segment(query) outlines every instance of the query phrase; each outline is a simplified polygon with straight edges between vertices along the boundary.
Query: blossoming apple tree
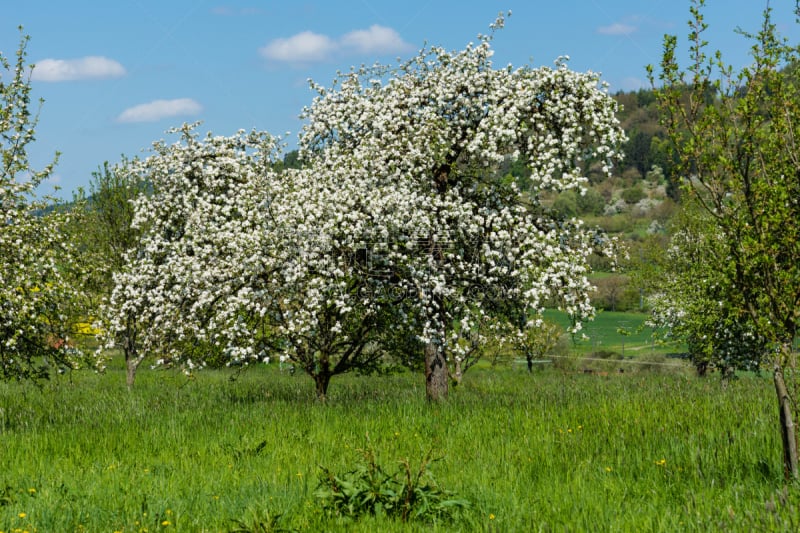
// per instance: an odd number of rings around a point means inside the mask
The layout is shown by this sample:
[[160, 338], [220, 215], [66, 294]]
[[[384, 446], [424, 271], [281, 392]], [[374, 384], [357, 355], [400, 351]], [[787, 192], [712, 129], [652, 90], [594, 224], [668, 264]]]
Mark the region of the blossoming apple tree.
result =
[[54, 366], [72, 366], [78, 362], [68, 344], [74, 317], [72, 290], [66, 272], [70, 272], [71, 244], [60, 239], [59, 229], [66, 221], [66, 214], [48, 210], [53, 206], [48, 200], [37, 199], [37, 188], [51, 173], [56, 161], [37, 172], [30, 168], [26, 147], [34, 141], [37, 116], [31, 112], [29, 69], [25, 63], [27, 38], [23, 36], [13, 64], [0, 52], [0, 379], [33, 379], [46, 377]]
[[[576, 319], [576, 329], [592, 312], [587, 257], [598, 248], [610, 248], [577, 220], [557, 220], [539, 201], [544, 190], [582, 189], [584, 163], [591, 158], [602, 160], [607, 171], [618, 154], [617, 147], [624, 137], [615, 116], [616, 105], [601, 85], [598, 74], [573, 72], [561, 58], [553, 68], [494, 68], [492, 61], [491, 34], [460, 51], [451, 53], [437, 47], [422, 50], [416, 57], [399, 65], [354, 69], [335, 80], [331, 88], [313, 85], [319, 94], [303, 115], [307, 122], [301, 137], [301, 155], [322, 175], [337, 176], [336, 183], [364, 182], [388, 192], [401, 187], [405, 194], [391, 197], [393, 218], [413, 221], [410, 232], [386, 235], [383, 255], [405, 297], [405, 313], [423, 344], [428, 399], [441, 399], [447, 394], [448, 376], [458, 378], [475, 344], [485, 342], [489, 329], [496, 326], [511, 302], [524, 317], [522, 329], [541, 325], [540, 315], [547, 303], [558, 302]], [[499, 167], [508, 160], [523, 161], [532, 172], [528, 184], [500, 180]], [[505, 24], [501, 15], [492, 27], [494, 32]]]
[[389, 219], [380, 204], [391, 205], [378, 191], [357, 182], [338, 183], [309, 169], [278, 171], [279, 141], [265, 133], [240, 133], [231, 137], [198, 137], [193, 126], [183, 126], [181, 140], [175, 144], [155, 143], [154, 154], [141, 162], [135, 171], [152, 183], [153, 193], [141, 196], [136, 202], [134, 225], [143, 232], [140, 244], [129, 252], [129, 266], [117, 275], [107, 310], [108, 346], [121, 346], [125, 352], [129, 370], [128, 383], [132, 385], [137, 367], [148, 353], [157, 356], [158, 364], [179, 364], [188, 369], [211, 362], [241, 364], [276, 357], [287, 358], [315, 379], [317, 396], [324, 399], [331, 376], [353, 370], [368, 371], [377, 365], [382, 355], [377, 349], [379, 333], [391, 325], [384, 315], [393, 307], [378, 304], [392, 298], [385, 276], [367, 275], [368, 265], [382, 271], [365, 243], [379, 241], [388, 231], [382, 222]]

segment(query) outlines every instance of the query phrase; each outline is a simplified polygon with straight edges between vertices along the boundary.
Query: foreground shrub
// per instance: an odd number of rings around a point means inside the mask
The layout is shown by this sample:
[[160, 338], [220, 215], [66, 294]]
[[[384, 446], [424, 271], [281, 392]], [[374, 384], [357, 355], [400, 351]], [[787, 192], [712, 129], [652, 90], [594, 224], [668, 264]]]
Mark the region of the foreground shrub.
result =
[[320, 482], [315, 494], [327, 512], [334, 515], [358, 518], [364, 515], [385, 515], [406, 522], [413, 520], [429, 521], [453, 519], [457, 512], [470, 506], [470, 502], [457, 497], [454, 493], [444, 490], [437, 485], [428, 467], [435, 459], [431, 458], [432, 450], [427, 453], [416, 470], [412, 469], [408, 459], [401, 460], [396, 471], [390, 475], [376, 460], [374, 449], [360, 450], [364, 460], [351, 471], [338, 475], [325, 467], [321, 467]]

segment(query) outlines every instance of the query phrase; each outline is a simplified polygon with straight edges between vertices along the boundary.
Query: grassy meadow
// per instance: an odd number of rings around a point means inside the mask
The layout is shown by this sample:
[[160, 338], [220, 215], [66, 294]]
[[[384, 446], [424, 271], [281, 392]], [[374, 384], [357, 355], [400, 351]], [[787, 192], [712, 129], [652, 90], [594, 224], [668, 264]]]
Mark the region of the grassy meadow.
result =
[[[0, 383], [0, 532], [271, 531], [794, 531], [800, 529], [800, 496], [796, 487], [784, 487], [774, 393], [767, 377], [745, 376], [723, 387], [716, 377], [701, 379], [686, 371], [655, 372], [643, 367], [629, 373], [590, 374], [564, 367], [544, 366], [530, 374], [520, 365], [473, 368], [443, 405], [427, 405], [422, 375], [410, 373], [365, 377], [345, 375], [333, 379], [327, 404], [316, 403], [311, 379], [279, 371], [278, 365], [261, 366], [236, 374], [234, 370], [200, 372], [192, 379], [171, 371], [141, 369], [134, 391], [126, 391], [122, 366], [117, 360], [104, 376], [78, 372], [60, 376], [40, 389], [30, 384]], [[437, 459], [429, 468], [439, 485], [472, 503], [450, 521], [404, 523], [373, 515], [356, 521], [327, 515], [314, 495], [321, 465], [336, 472], [352, 470], [367, 447], [388, 472], [406, 458], [414, 469], [432, 447]]]

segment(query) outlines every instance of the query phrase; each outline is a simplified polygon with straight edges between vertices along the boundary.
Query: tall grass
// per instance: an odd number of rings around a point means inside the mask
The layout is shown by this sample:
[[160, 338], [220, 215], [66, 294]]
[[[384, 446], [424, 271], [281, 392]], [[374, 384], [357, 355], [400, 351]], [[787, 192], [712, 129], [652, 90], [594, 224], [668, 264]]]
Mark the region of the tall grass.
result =
[[[122, 368], [111, 368], [106, 375], [79, 374], [64, 376], [40, 389], [28, 384], [0, 383], [0, 531], [227, 531], [238, 521], [253, 525], [279, 515], [276, 524], [288, 529], [315, 531], [550, 531], [621, 531], [796, 530], [800, 525], [797, 488], [784, 489], [775, 409], [769, 380], [748, 376], [721, 387], [719, 381], [667, 374], [589, 375], [546, 370], [530, 374], [519, 368], [476, 368], [442, 405], [426, 404], [422, 377], [411, 373], [377, 377], [343, 376], [332, 383], [328, 404], [316, 403], [311, 379], [280, 373], [274, 365], [249, 370], [232, 382], [230, 371], [204, 371], [191, 380], [166, 371], [141, 371], [135, 390], [126, 392]], [[473, 502], [471, 508], [453, 523], [403, 524], [374, 516], [355, 522], [326, 517], [313, 496], [320, 464], [336, 472], [352, 468], [360, 459], [358, 448], [373, 447], [379, 461], [390, 467], [403, 457], [416, 464], [432, 446], [440, 459], [431, 466], [439, 485]]]

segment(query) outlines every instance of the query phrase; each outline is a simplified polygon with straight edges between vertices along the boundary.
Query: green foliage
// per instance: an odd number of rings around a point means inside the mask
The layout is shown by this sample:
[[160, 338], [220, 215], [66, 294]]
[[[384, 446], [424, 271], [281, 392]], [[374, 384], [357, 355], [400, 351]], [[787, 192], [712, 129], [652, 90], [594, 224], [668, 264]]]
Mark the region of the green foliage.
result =
[[[768, 4], [758, 33], [739, 32], [751, 41], [752, 62], [737, 72], [723, 61], [719, 50], [709, 57], [704, 34], [708, 26], [703, 17], [704, 0], [694, 0], [690, 8], [690, 66], [684, 70], [679, 66], [676, 36], [666, 36], [659, 80], [664, 85], [656, 92], [685, 183], [686, 202], [697, 211], [687, 231], [679, 232], [669, 249], [673, 257], [694, 255], [694, 261], [674, 260], [670, 286], [674, 293], [663, 296], [661, 314], [696, 345], [697, 357], [715, 361], [741, 357], [741, 347], [747, 346], [751, 360], [771, 363], [780, 410], [780, 422], [787, 475], [800, 480], [798, 457], [798, 431], [793, 421], [800, 416], [798, 368], [792, 345], [800, 327], [800, 170], [797, 155], [800, 126], [800, 88], [783, 67], [798, 63], [800, 51], [779, 35]], [[651, 82], [655, 83], [653, 68], [649, 67]], [[795, 7], [800, 16], [800, 2]]]
[[628, 188], [623, 191], [621, 196], [624, 201], [629, 204], [635, 204], [647, 196], [643, 189], [640, 183], [636, 185]]
[[600, 215], [603, 213], [605, 205], [605, 200], [601, 194], [594, 188], [587, 188], [584, 194], [577, 194], [576, 201], [578, 212], [583, 215]]
[[293, 530], [281, 528], [280, 524], [281, 514], [272, 514], [265, 512], [254, 511], [250, 516], [244, 519], [230, 519], [234, 526], [228, 530], [228, 533], [272, 533], [292, 531]]
[[452, 519], [459, 510], [469, 507], [470, 503], [449, 491], [441, 489], [436, 483], [429, 469], [430, 464], [434, 461], [431, 449], [422, 459], [418, 468], [412, 469], [408, 459], [403, 459], [395, 472], [389, 473], [377, 462], [374, 449], [369, 447], [360, 451], [364, 460], [353, 469], [342, 474], [337, 474], [324, 467], [319, 477], [320, 481], [314, 495], [322, 502], [323, 508], [334, 515], [358, 518], [364, 515], [382, 515], [405, 522], [412, 521], [436, 521]]
[[575, 217], [578, 213], [577, 194], [571, 190], [562, 192], [558, 195], [553, 204], [553, 208], [559, 216], [569, 218]]
[[112, 167], [106, 162], [92, 176], [87, 196], [82, 189], [77, 190], [70, 208], [70, 222], [65, 228], [64, 236], [74, 245], [76, 253], [76, 270], [73, 274], [76, 297], [82, 299], [84, 315], [81, 319], [90, 324], [99, 317], [102, 302], [109, 297], [113, 284], [113, 275], [126, 265], [125, 253], [136, 245], [142, 230], [132, 228], [134, 199], [150, 190], [143, 178], [132, 173], [129, 161], [123, 157], [120, 163]]

